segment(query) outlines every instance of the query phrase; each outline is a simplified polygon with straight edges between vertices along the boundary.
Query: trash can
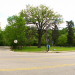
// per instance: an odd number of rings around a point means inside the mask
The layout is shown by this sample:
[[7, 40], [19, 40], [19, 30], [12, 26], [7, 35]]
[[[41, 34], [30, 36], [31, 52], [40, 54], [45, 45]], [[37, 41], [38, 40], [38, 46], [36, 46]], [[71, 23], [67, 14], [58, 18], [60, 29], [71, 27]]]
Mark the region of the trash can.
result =
[[50, 45], [47, 45], [47, 51], [49, 51]]

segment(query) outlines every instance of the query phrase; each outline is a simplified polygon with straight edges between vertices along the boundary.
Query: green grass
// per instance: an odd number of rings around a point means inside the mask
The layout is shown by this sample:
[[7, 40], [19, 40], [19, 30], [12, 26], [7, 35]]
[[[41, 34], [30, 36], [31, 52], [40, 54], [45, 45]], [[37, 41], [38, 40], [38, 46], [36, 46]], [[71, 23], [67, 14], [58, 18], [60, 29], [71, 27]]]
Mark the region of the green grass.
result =
[[[14, 49], [14, 51], [21, 52], [42, 52], [47, 50], [45, 46], [43, 46], [40, 48], [38, 48], [34, 46], [35, 47], [23, 47], [22, 50]], [[50, 47], [50, 49], [48, 50], [55, 51], [75, 51], [75, 47]], [[54, 49], [56, 50], [53, 50]]]
[[41, 48], [35, 47], [23, 47], [22, 50], [14, 49], [14, 51], [23, 52], [41, 52], [46, 51], [46, 47], [42, 46]]
[[[51, 47], [51, 49], [49, 50], [56, 51], [75, 51], [75, 47]], [[53, 50], [54, 49], [56, 50]]]

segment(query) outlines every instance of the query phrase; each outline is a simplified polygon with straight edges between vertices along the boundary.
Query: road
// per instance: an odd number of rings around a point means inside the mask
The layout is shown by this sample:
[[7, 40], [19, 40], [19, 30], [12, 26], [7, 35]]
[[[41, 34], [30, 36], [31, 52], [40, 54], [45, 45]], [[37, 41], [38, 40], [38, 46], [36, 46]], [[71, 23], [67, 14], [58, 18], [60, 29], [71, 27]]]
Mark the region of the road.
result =
[[7, 47], [3, 48], [2, 47], [2, 51], [0, 48], [0, 75], [75, 75], [75, 52], [57, 53], [29, 53], [23, 52], [25, 53], [17, 52], [9, 51], [9, 48], [5, 48]]

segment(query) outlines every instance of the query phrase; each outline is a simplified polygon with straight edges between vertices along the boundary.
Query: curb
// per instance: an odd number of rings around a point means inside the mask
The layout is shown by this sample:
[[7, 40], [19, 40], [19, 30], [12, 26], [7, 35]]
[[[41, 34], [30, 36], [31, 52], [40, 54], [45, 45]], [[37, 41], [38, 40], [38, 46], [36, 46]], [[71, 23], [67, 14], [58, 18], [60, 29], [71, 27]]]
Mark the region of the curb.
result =
[[[66, 53], [71, 52], [75, 52], [75, 51], [47, 51], [49, 52], [45, 51], [43, 52], [20, 52], [23, 53]], [[9, 52], [17, 52], [15, 51], [9, 50], [11, 51]]]
[[75, 51], [48, 51], [48, 53], [64, 53], [71, 52], [75, 52]]

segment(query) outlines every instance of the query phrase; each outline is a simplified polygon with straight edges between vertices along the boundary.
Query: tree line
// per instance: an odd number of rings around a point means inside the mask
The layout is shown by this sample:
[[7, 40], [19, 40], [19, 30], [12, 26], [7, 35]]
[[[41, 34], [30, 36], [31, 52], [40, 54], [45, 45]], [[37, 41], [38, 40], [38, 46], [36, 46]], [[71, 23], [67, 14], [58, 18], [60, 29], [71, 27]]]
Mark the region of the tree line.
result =
[[[52, 45], [52, 43], [56, 46], [69, 46], [73, 45], [74, 46], [75, 44], [74, 39], [75, 41], [74, 27], [74, 23], [71, 19], [71, 21], [66, 21], [67, 25], [67, 27], [62, 29], [63, 30], [59, 30], [58, 27], [59, 24], [63, 23], [63, 20], [62, 15], [61, 15], [56, 12], [55, 12], [49, 7], [42, 5], [35, 7], [28, 5], [27, 4], [26, 9], [22, 10], [19, 14], [17, 17], [17, 15], [13, 15], [13, 16], [7, 18], [8, 23], [4, 31], [0, 30], [0, 45], [9, 45], [14, 47], [12, 48], [16, 48], [17, 47], [18, 49], [22, 49], [22, 46], [38, 46], [38, 48], [41, 48], [41, 45], [46, 46], [48, 44]], [[15, 40], [19, 41], [16, 43], [14, 43], [14, 39]], [[32, 24], [34, 26], [29, 26]]]

